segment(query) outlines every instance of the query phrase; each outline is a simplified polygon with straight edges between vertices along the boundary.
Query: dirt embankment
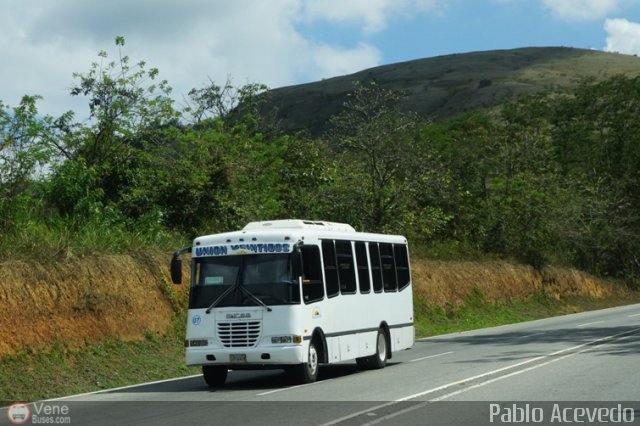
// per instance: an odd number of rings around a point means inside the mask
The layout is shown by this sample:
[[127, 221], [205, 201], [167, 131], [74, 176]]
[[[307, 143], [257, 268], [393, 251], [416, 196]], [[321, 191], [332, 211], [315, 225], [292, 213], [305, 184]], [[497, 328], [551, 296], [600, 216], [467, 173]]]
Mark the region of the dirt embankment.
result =
[[[127, 340], [140, 339], [147, 333], [165, 333], [174, 327], [175, 312], [186, 303], [187, 285], [175, 286], [170, 284], [168, 271], [169, 255], [98, 255], [52, 263], [17, 261], [0, 262], [0, 356], [29, 348], [33, 350], [45, 350], [55, 344], [73, 347], [107, 338], [118, 337]], [[533, 293], [543, 290], [553, 297], [559, 298], [569, 295], [579, 295], [604, 299], [621, 291], [587, 274], [572, 270], [550, 268], [540, 273], [529, 267], [501, 262], [439, 262], [414, 259], [412, 265], [416, 296], [423, 298], [430, 305], [452, 308], [460, 307], [472, 292], [478, 292], [488, 301], [504, 301], [524, 298]]]
[[573, 296], [580, 296], [599, 299], [622, 295], [626, 290], [581, 271], [554, 267], [548, 267], [539, 272], [530, 266], [499, 261], [493, 262], [460, 262], [418, 261], [411, 264], [416, 297], [422, 297], [428, 304], [440, 307], [458, 308], [476, 291], [488, 302], [507, 302], [513, 300], [522, 300], [535, 293], [544, 294], [557, 300]]
[[24, 349], [43, 350], [56, 343], [71, 347], [117, 336], [125, 340], [138, 339], [146, 333], [164, 333], [173, 326], [173, 318], [176, 304], [184, 303], [186, 292], [185, 286], [172, 286], [169, 282], [167, 267], [170, 256], [145, 254], [136, 256], [122, 255], [100, 255], [51, 263], [40, 263], [36, 261], [7, 261], [0, 263], [0, 355]]

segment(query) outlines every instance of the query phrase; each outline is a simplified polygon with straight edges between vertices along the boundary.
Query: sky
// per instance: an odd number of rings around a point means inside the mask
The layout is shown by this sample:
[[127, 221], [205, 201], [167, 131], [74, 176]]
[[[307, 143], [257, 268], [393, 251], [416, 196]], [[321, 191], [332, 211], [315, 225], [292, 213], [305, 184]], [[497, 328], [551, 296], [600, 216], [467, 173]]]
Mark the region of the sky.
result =
[[191, 88], [202, 88], [213, 82], [222, 86], [228, 80], [237, 86], [255, 82], [273, 88], [321, 80], [385, 64], [466, 52], [537, 46], [560, 46], [601, 50], [626, 54], [640, 54], [640, 0], [0, 0], [0, 100], [7, 106], [17, 106], [23, 94], [43, 96], [38, 105], [39, 113], [57, 116], [68, 110], [74, 110], [78, 119], [86, 114], [87, 99], [70, 96], [74, 73], [87, 73], [101, 50], [115, 60], [120, 53], [115, 44], [115, 37], [124, 36], [126, 43], [121, 53], [130, 57], [132, 62], [146, 61], [147, 68], [156, 67], [172, 87], [177, 107], [184, 106], [186, 95]]

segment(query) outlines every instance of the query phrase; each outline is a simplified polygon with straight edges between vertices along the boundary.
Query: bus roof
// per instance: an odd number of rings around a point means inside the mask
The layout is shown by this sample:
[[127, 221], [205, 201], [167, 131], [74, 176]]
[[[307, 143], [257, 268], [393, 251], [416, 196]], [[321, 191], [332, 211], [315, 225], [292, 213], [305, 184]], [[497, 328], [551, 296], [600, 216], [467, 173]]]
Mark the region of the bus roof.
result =
[[324, 230], [336, 232], [356, 232], [352, 226], [344, 223], [340, 223], [324, 221], [315, 221], [292, 219], [286, 219], [284, 220], [262, 221], [251, 222], [244, 227], [242, 231], [249, 231], [275, 229], [305, 229]]
[[336, 239], [406, 243], [406, 238], [399, 235], [381, 234], [358, 232], [351, 226], [347, 224], [323, 221], [314, 221], [291, 219], [289, 220], [258, 221], [249, 223], [242, 230], [209, 235], [198, 236], [194, 241], [194, 251], [196, 246], [236, 244], [287, 243], [293, 244], [301, 240], [307, 241], [311, 238], [324, 239], [322, 238]]

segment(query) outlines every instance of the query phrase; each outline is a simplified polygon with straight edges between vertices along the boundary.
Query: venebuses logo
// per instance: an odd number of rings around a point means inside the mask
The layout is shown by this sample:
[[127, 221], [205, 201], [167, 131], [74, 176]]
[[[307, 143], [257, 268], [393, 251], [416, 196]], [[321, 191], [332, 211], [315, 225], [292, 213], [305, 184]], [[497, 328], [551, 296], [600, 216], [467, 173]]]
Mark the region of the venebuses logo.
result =
[[27, 423], [31, 415], [31, 411], [28, 405], [20, 402], [17, 402], [10, 405], [7, 411], [8, 420], [13, 424], [23, 424]]

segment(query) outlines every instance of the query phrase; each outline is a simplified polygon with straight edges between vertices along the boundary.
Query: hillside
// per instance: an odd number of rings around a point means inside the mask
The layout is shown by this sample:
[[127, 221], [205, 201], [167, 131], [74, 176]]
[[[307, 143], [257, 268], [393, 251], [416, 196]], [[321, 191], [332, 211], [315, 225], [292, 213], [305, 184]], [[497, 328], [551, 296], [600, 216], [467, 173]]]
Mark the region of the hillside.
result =
[[[149, 336], [160, 336], [181, 328], [187, 301], [188, 286], [170, 285], [168, 277], [169, 255], [162, 253], [133, 255], [96, 254], [80, 258], [73, 257], [53, 263], [14, 260], [0, 262], [0, 348], [0, 358], [29, 349], [36, 352], [45, 352], [57, 347], [73, 350], [88, 344], [110, 339], [139, 340]], [[537, 272], [533, 267], [501, 261], [487, 262], [440, 262], [417, 257], [412, 260], [412, 267], [417, 309], [420, 313], [420, 320], [427, 322], [430, 315], [442, 311], [452, 316], [470, 302], [470, 297], [476, 295], [489, 305], [510, 303], [538, 297], [561, 301], [565, 309], [572, 312], [571, 301], [575, 296], [596, 300], [619, 302], [621, 296], [628, 304], [637, 299], [627, 299], [631, 293], [608, 282], [576, 270], [549, 267]], [[185, 262], [183, 281], [188, 282], [188, 270]], [[0, 402], [4, 399], [0, 388]]]
[[545, 89], [562, 90], [574, 87], [583, 78], [592, 77], [598, 80], [622, 73], [631, 76], [640, 75], [640, 59], [633, 56], [590, 50], [560, 47], [533, 47], [458, 54], [415, 60], [376, 67], [352, 74], [310, 83], [280, 88], [269, 91], [269, 98], [264, 109], [274, 113], [283, 129], [290, 131], [307, 130], [315, 136], [324, 130], [328, 118], [339, 111], [347, 93], [351, 90], [353, 81], [375, 81], [383, 88], [400, 91], [406, 94], [403, 107], [429, 119], [444, 118], [474, 109], [496, 106], [518, 95], [538, 92]]

